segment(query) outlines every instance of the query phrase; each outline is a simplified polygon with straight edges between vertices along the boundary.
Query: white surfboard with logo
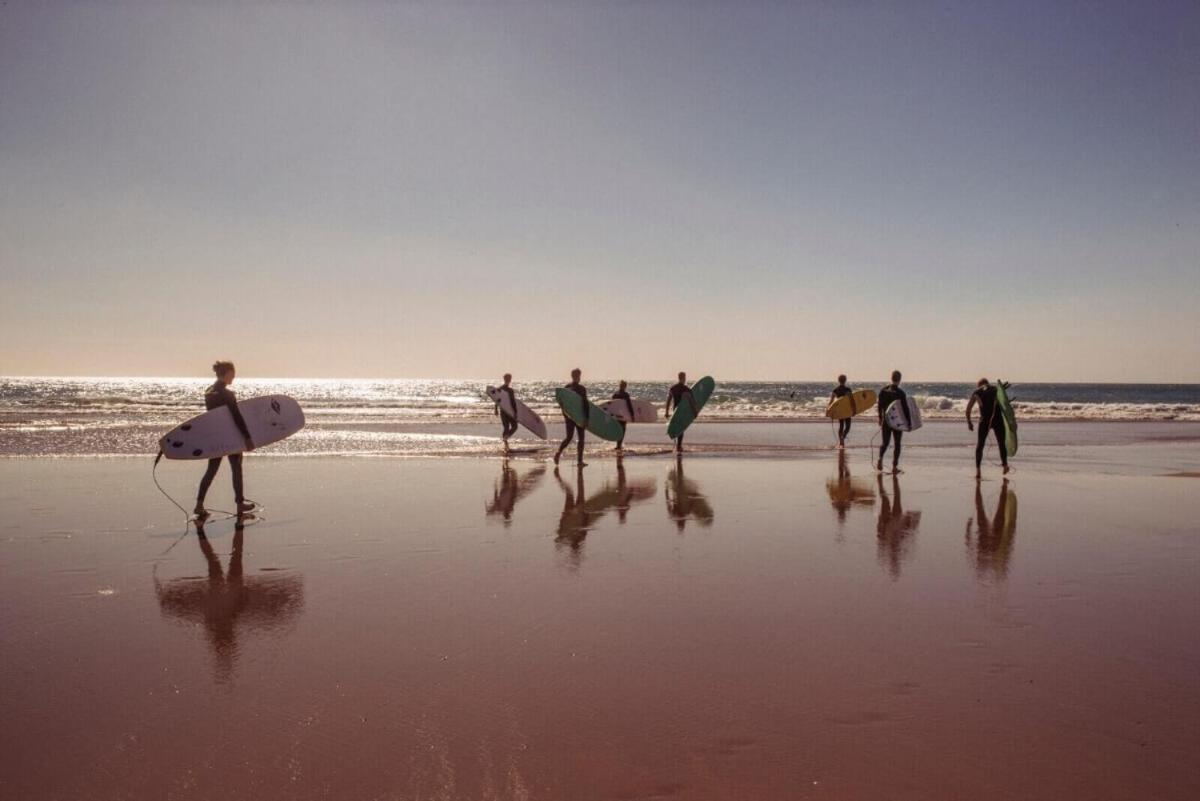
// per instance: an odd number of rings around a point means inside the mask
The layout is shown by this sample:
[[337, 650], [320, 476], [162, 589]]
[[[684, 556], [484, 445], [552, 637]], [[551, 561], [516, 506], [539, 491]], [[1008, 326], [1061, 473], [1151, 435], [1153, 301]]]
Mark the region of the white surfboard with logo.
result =
[[628, 423], [652, 423], [657, 421], [657, 409], [655, 405], [647, 401], [638, 399], [632, 399], [632, 403], [634, 415], [630, 420], [629, 407], [624, 399], [611, 399], [597, 404], [615, 419]]
[[905, 400], [911, 417], [911, 425], [905, 415], [904, 410], [899, 400], [890, 403], [884, 415], [886, 424], [895, 431], [907, 432], [919, 429], [922, 425], [920, 408], [912, 396], [906, 396]]
[[[213, 459], [245, 451], [245, 441], [233, 418], [229, 407], [223, 406], [198, 415], [173, 429], [158, 441], [162, 452], [167, 459]], [[280, 441], [302, 429], [305, 424], [304, 414], [297, 401], [286, 395], [268, 395], [241, 401], [237, 404], [248, 429], [256, 449]]]

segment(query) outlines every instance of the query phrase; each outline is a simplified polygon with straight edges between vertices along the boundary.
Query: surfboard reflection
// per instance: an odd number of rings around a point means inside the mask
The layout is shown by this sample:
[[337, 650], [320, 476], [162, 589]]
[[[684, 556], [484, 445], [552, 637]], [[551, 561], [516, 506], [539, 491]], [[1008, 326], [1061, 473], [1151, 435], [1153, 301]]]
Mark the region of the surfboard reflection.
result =
[[918, 511], [906, 511], [903, 507], [899, 477], [893, 473], [891, 477], [891, 496], [885, 488], [883, 475], [879, 474], [877, 478], [881, 504], [877, 525], [877, 558], [881, 566], [894, 580], [900, 577], [903, 563], [911, 559], [914, 545], [914, 538], [919, 526], [922, 512]]
[[511, 466], [507, 459], [503, 461], [500, 475], [494, 484], [492, 500], [486, 505], [486, 516], [491, 517], [500, 517], [503, 521], [503, 525], [507, 528], [511, 526], [514, 507], [519, 500], [527, 496], [539, 485], [546, 471], [546, 464], [538, 464], [523, 474]]
[[239, 520], [236, 525], [228, 567], [225, 571], [202, 526], [197, 526], [197, 540], [208, 567], [207, 577], [186, 577], [162, 581], [155, 578], [155, 591], [163, 615], [203, 626], [212, 653], [214, 676], [218, 682], [230, 681], [239, 655], [238, 630], [267, 631], [278, 630], [292, 624], [303, 608], [303, 582], [300, 576], [283, 574], [245, 576], [243, 564], [244, 520]]
[[669, 471], [665, 490], [666, 506], [668, 517], [674, 522], [679, 533], [684, 532], [688, 521], [692, 520], [702, 527], [711, 527], [714, 517], [714, 512], [706, 497], [700, 491], [696, 482], [684, 476], [683, 459], [677, 458], [674, 467]]
[[838, 460], [836, 477], [827, 478], [826, 485], [831, 505], [836, 515], [839, 525], [839, 530], [844, 526], [849, 510], [855, 506], [873, 507], [875, 500], [875, 489], [868, 479], [852, 477], [846, 450], [838, 451]]
[[583, 557], [583, 546], [587, 535], [601, 518], [610, 511], [616, 510], [619, 522], [624, 525], [632, 505], [652, 499], [657, 491], [657, 481], [654, 477], [627, 478], [622, 459], [618, 458], [616, 479], [606, 479], [601, 489], [590, 497], [586, 497], [584, 470], [577, 470], [574, 488], [562, 478], [558, 469], [554, 469], [554, 476], [564, 493], [564, 507], [557, 527], [555, 541], [556, 547], [565, 551], [571, 569], [578, 569]]
[[1015, 491], [1009, 488], [1009, 481], [1003, 481], [993, 516], [989, 519], [985, 510], [981, 482], [976, 482], [974, 502], [976, 514], [966, 522], [965, 543], [969, 553], [973, 554], [976, 575], [981, 581], [992, 580], [1003, 581], [1007, 578], [1010, 561], [1014, 550], [1017, 514], [1017, 497]]

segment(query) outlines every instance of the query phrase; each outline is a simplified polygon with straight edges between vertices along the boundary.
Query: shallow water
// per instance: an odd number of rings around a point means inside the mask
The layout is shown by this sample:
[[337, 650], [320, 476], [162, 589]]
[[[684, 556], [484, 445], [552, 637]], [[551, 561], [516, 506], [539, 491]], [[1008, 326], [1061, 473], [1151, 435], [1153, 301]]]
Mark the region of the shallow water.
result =
[[[0, 460], [0, 755], [0, 784], [9, 798], [891, 798], [1194, 799], [1200, 792], [1193, 756], [1200, 745], [1200, 537], [1196, 478], [1092, 475], [1070, 465], [1030, 464], [1006, 488], [992, 469], [978, 486], [959, 465], [915, 452], [904, 476], [876, 478], [861, 459], [687, 459], [599, 460], [579, 475], [533, 460], [248, 459], [247, 488], [268, 507], [246, 527], [215, 518], [200, 539], [147, 480], [148, 464], [128, 459]], [[186, 496], [199, 472], [175, 464], [161, 476], [168, 491]], [[228, 504], [228, 479], [221, 473], [209, 502]]]

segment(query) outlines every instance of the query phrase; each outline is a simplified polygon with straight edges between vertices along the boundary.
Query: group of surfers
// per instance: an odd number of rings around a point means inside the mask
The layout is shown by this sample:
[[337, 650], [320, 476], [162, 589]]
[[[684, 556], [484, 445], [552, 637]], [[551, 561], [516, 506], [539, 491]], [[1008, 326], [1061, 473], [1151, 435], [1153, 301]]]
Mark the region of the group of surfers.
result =
[[[965, 409], [969, 430], [976, 430], [971, 411], [978, 405], [980, 413], [975, 459], [978, 478], [988, 434], [994, 432], [1005, 475], [1009, 472], [1003, 420], [999, 407], [996, 388], [985, 378], [981, 378]], [[890, 383], [879, 390], [877, 408], [882, 440], [875, 468], [882, 473], [884, 458], [893, 441], [892, 471], [898, 473], [903, 432], [886, 425], [884, 414], [890, 405], [897, 400], [910, 426], [912, 422], [905, 391], [901, 386], [901, 372], [892, 372]], [[212, 367], [216, 380], [206, 391], [204, 399], [206, 411], [228, 405], [235, 424], [244, 439], [245, 451], [254, 451], [255, 444], [230, 387], [236, 376], [236, 367], [231, 361], [216, 361]], [[589, 416], [587, 388], [581, 383], [582, 371], [576, 368], [571, 371], [571, 382], [564, 387], [577, 394], [583, 402], [583, 422], [579, 424], [564, 412], [565, 435], [553, 457], [556, 465], [573, 439], [577, 440], [577, 466], [584, 467], [585, 434]], [[668, 389], [665, 413], [669, 418], [672, 410], [687, 401], [694, 415], [700, 412], [685, 372], [679, 372], [677, 382]], [[258, 504], [245, 498], [242, 467], [242, 453], [228, 454], [238, 515], [252, 513]], [[209, 460], [199, 486], [194, 512], [199, 520], [209, 516], [203, 502], [222, 461], [219, 457]], [[498, 398], [493, 412], [502, 420], [502, 441], [507, 452], [509, 439], [518, 427], [517, 419], [504, 410]], [[627, 382], [622, 379], [612, 399], [628, 404], [630, 421], [635, 418], [633, 400], [627, 390]], [[845, 375], [840, 375], [830, 395], [830, 403], [853, 392]], [[505, 374], [499, 390], [507, 395], [514, 413], [518, 407], [511, 374]], [[838, 422], [838, 449], [844, 448], [851, 427], [851, 416]], [[682, 453], [684, 435], [681, 431], [675, 438], [675, 453]], [[622, 451], [626, 421], [619, 420], [623, 434], [616, 444], [617, 451]]]

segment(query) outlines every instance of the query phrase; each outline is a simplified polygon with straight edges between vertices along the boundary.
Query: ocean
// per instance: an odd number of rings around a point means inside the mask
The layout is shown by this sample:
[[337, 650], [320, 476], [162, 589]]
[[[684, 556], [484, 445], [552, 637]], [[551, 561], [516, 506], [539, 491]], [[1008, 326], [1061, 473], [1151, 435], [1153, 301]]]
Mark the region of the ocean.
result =
[[[241, 398], [280, 393], [295, 397], [305, 409], [309, 427], [276, 451], [297, 454], [419, 454], [431, 452], [469, 453], [494, 450], [492, 406], [482, 393], [488, 380], [239, 379], [233, 387]], [[203, 392], [212, 379], [164, 378], [0, 377], [0, 455], [125, 455], [155, 453], [157, 439], [176, 424], [203, 411]], [[1200, 421], [1200, 384], [1025, 384], [1015, 383], [1009, 391], [1022, 421]], [[718, 382], [716, 392], [705, 409], [700, 423], [722, 421], [733, 423], [821, 421], [831, 384], [823, 382], [756, 381]], [[961, 420], [972, 383], [911, 383], [904, 386], [917, 399], [927, 420]], [[552, 392], [562, 382], [516, 383], [517, 395], [550, 423], [559, 420]], [[632, 382], [632, 395], [662, 404], [669, 382]], [[593, 399], [607, 398], [616, 387], [613, 381], [587, 382]], [[878, 388], [882, 380], [861, 382], [855, 386]]]

